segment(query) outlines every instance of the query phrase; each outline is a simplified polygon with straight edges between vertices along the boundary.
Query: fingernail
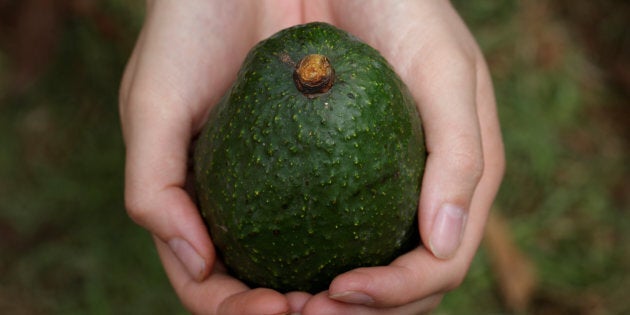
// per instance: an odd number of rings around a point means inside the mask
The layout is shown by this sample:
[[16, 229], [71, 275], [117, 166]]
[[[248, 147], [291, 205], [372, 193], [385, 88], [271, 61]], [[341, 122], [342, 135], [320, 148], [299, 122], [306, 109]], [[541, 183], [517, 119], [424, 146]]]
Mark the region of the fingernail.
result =
[[180, 238], [173, 238], [167, 243], [171, 249], [175, 254], [179, 260], [184, 265], [191, 277], [198, 281], [202, 280], [206, 273], [206, 262], [195, 250], [188, 242]]
[[441, 259], [446, 259], [452, 257], [460, 245], [465, 223], [467, 217], [466, 213], [462, 208], [449, 204], [443, 204], [439, 210], [435, 219], [432, 230], [429, 243], [431, 250], [435, 256]]
[[340, 293], [334, 294], [329, 296], [329, 298], [342, 302], [346, 303], [357, 304], [367, 305], [373, 303], [374, 299], [368, 295], [364, 293], [356, 291], [346, 291]]

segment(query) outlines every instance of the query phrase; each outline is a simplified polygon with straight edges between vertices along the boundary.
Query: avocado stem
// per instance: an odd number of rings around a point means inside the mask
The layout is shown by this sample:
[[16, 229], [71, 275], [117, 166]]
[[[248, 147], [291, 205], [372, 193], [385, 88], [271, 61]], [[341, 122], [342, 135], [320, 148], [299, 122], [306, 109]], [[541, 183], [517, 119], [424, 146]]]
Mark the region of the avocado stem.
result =
[[307, 97], [312, 98], [318, 95], [326, 92], [332, 87], [334, 79], [334, 70], [327, 57], [320, 54], [309, 54], [299, 61], [294, 72], [293, 77], [296, 88]]

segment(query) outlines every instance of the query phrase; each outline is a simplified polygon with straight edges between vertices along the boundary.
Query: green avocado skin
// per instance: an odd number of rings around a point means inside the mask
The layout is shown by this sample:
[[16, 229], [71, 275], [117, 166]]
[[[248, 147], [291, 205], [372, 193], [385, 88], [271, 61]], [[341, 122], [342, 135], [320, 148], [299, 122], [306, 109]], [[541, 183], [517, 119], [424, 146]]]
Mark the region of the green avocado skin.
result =
[[[326, 289], [335, 276], [357, 267], [387, 265], [395, 258], [419, 245], [417, 208], [426, 153], [420, 117], [409, 91], [385, 60], [377, 51], [346, 32], [324, 23], [310, 23], [285, 29], [256, 45], [247, 56], [234, 84], [212, 111], [195, 147], [194, 164], [196, 190], [200, 209], [214, 243], [227, 267], [238, 278], [253, 287], [267, 287], [283, 292], [294, 291], [319, 292]], [[293, 81], [294, 65], [306, 55], [314, 53], [326, 55], [335, 70], [334, 84], [328, 92], [309, 98], [298, 91]]]

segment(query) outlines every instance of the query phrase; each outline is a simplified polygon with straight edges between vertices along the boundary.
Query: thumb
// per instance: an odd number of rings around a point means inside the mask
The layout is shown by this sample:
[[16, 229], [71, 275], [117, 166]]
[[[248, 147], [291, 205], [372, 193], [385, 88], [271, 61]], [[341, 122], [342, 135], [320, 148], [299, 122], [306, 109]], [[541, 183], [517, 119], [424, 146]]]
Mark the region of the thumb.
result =
[[199, 281], [205, 279], [208, 275], [215, 257], [215, 252], [206, 228], [194, 202], [184, 188], [188, 171], [188, 148], [191, 135], [190, 121], [185, 118], [185, 114], [177, 111], [176, 105], [162, 108], [154, 104], [160, 104], [147, 93], [141, 93], [142, 97], [130, 98], [121, 112], [126, 148], [125, 191], [125, 203], [129, 216], [138, 224], [144, 227], [169, 246], [192, 278]]
[[448, 71], [427, 71], [416, 77], [424, 83], [411, 87], [419, 104], [419, 109], [423, 120], [428, 154], [420, 199], [419, 211], [420, 229], [423, 242], [437, 258], [448, 259], [455, 255], [461, 243], [467, 221], [471, 201], [483, 172], [484, 159], [476, 100], [477, 83], [475, 64], [464, 62], [472, 59], [455, 56], [451, 58], [433, 55], [428, 57], [422, 68], [449, 69]]

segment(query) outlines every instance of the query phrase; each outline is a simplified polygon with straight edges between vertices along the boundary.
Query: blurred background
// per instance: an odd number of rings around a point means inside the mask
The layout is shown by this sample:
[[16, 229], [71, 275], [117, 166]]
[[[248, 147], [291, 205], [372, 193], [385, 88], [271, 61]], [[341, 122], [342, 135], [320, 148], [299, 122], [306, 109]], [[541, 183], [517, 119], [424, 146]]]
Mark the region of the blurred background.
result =
[[[480, 43], [493, 74], [507, 156], [507, 171], [489, 224], [487, 236], [461, 288], [447, 295], [435, 314], [630, 314], [630, 179], [630, 3], [622, 0], [579, 1], [557, 0], [483, 0], [473, 1], [453, 1]], [[165, 277], [148, 233], [133, 224], [125, 214], [123, 202], [123, 172], [124, 152], [117, 112], [117, 92], [122, 72], [142, 22], [143, 6], [141, 1], [109, 0], [0, 0], [0, 314], [185, 314]]]

